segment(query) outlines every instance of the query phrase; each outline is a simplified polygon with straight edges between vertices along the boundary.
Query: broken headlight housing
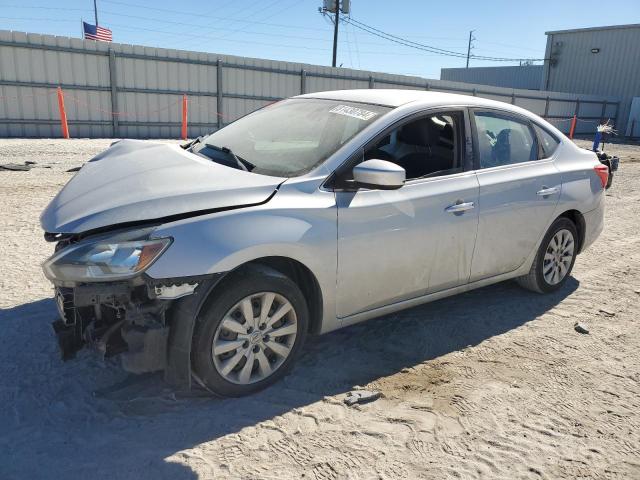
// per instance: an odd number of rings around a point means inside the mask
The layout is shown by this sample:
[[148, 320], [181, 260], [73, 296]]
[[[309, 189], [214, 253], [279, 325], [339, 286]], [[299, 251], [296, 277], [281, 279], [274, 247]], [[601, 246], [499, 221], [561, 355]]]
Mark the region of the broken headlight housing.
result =
[[88, 242], [82, 242], [63, 249], [56, 253], [43, 264], [44, 273], [47, 279], [74, 282], [95, 282], [127, 279], [136, 276], [150, 266], [167, 248], [171, 242], [170, 238], [153, 239], [143, 238], [137, 238], [131, 239], [131, 236], [118, 235]]

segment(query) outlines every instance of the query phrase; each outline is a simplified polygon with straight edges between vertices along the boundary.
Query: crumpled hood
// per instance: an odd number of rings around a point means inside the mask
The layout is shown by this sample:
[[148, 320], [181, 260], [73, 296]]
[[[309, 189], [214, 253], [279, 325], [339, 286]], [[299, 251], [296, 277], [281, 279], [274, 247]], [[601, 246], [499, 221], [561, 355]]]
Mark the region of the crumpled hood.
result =
[[41, 226], [48, 233], [80, 233], [99, 228], [130, 222], [149, 221], [182, 214], [256, 204], [267, 201], [284, 178], [265, 176], [223, 166], [182, 149], [179, 145], [137, 140], [122, 140], [86, 163], [49, 204], [40, 217]]

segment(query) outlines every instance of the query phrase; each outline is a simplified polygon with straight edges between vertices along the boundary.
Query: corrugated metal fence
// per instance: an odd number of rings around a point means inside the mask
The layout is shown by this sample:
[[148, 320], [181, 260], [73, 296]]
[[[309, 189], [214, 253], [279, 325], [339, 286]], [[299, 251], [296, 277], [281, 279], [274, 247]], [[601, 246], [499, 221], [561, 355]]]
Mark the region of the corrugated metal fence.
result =
[[69, 129], [72, 137], [176, 138], [180, 135], [182, 95], [188, 95], [190, 137], [205, 134], [273, 101], [303, 93], [341, 89], [366, 88], [406, 88], [470, 94], [515, 104], [545, 117], [564, 131], [568, 131], [571, 117], [578, 114], [577, 133], [592, 133], [597, 123], [608, 118], [615, 120], [619, 111], [618, 98], [511, 89], [331, 67], [120, 44], [110, 44], [56, 36], [0, 31], [0, 137], [61, 137], [56, 92], [58, 85], [64, 90]]

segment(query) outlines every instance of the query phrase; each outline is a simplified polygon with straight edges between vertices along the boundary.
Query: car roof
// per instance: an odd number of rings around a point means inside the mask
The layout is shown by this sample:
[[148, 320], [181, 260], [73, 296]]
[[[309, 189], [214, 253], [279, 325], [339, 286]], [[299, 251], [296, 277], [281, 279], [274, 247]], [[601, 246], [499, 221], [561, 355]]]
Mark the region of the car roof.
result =
[[524, 110], [506, 103], [473, 96], [432, 91], [427, 91], [403, 89], [353, 89], [351, 90], [344, 90], [317, 92], [301, 95], [294, 98], [313, 98], [352, 102], [367, 103], [393, 107], [398, 107], [409, 103], [418, 102], [420, 106], [431, 107], [454, 105], [473, 105], [498, 108], [515, 111], [522, 113]]

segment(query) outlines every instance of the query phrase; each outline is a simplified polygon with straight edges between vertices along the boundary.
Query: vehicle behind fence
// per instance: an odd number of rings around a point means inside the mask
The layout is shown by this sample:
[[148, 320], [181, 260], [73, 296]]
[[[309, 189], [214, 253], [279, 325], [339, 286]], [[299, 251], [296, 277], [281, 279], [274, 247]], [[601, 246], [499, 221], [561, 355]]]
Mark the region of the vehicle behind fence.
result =
[[162, 138], [195, 137], [212, 131], [266, 104], [298, 94], [330, 90], [361, 88], [397, 88], [429, 90], [474, 95], [514, 104], [540, 115], [568, 134], [572, 127], [577, 135], [594, 133], [596, 125], [609, 119], [615, 124], [620, 110], [620, 99], [611, 97], [504, 88], [324, 66], [131, 45], [88, 41], [74, 38], [6, 31], [0, 31], [0, 137], [64, 137], [60, 114], [66, 115], [69, 137], [108, 138]]

